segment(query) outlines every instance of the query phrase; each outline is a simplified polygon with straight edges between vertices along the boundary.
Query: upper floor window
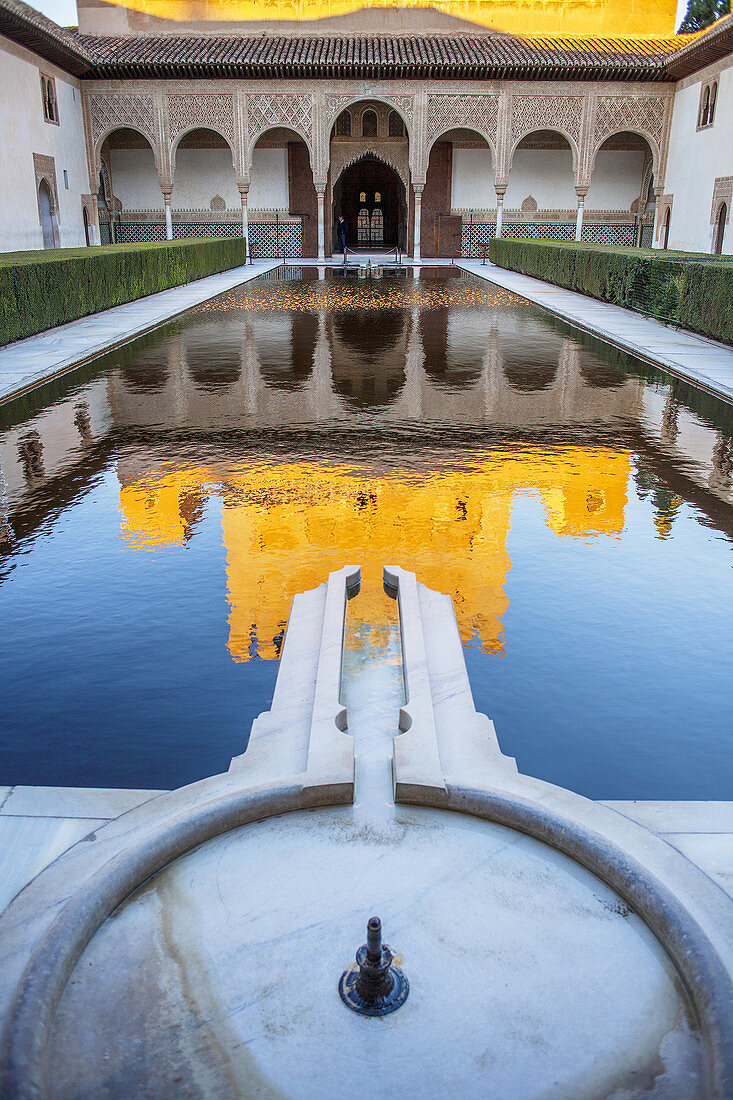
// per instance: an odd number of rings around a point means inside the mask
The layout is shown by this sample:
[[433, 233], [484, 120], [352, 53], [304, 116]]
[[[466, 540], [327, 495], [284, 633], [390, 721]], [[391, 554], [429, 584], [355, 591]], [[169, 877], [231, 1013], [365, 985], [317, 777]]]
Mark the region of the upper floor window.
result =
[[338, 117], [336, 123], [336, 134], [339, 136], [351, 136], [351, 113], [345, 110]]
[[55, 80], [51, 77], [40, 74], [43, 105], [44, 120], [50, 123], [59, 124], [59, 118], [55, 84]]
[[371, 110], [364, 111], [362, 118], [362, 136], [377, 136], [377, 116], [375, 111]]
[[701, 129], [713, 125], [714, 121], [717, 101], [718, 87], [717, 80], [703, 85], [702, 84], [701, 90], [697, 129]]
[[405, 133], [404, 127], [404, 123], [401, 117], [395, 110], [390, 112], [388, 124], [388, 132], [390, 137], [404, 137]]

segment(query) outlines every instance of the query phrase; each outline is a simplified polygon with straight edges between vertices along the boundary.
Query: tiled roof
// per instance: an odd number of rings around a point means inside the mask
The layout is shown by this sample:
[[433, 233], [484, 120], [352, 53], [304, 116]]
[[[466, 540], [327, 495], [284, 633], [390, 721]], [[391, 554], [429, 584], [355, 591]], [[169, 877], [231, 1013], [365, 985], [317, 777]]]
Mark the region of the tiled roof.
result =
[[686, 36], [691, 40], [676, 51], [668, 61], [667, 70], [674, 79], [680, 79], [691, 74], [733, 52], [733, 15], [727, 15], [717, 21], [709, 27], [694, 35]]
[[0, 0], [0, 32], [69, 72], [86, 79], [197, 77], [242, 77], [259, 78], [526, 79], [652, 81], [678, 80], [733, 51], [733, 16], [727, 16], [697, 35], [654, 38], [586, 36], [521, 36], [495, 32], [442, 34], [328, 35], [217, 34], [102, 36], [80, 35], [77, 31], [61, 28], [21, 0]]
[[88, 76], [97, 78], [234, 77], [300, 78], [313, 77], [327, 78], [580, 79], [665, 80], [664, 59], [679, 48], [679, 37], [649, 39], [588, 37], [526, 36], [491, 34], [359, 35], [299, 36], [252, 35], [83, 36], [78, 38], [93, 60]]
[[57, 64], [64, 70], [79, 76], [88, 71], [91, 59], [86, 49], [81, 43], [76, 33], [60, 27], [42, 14], [20, 0], [0, 0], [0, 33], [26, 47], [33, 52]]

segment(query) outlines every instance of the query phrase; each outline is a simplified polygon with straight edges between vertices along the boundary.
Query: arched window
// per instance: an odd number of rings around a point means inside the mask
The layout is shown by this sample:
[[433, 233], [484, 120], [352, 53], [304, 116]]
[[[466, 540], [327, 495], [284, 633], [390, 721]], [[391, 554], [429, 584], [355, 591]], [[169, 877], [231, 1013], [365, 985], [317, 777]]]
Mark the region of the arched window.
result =
[[372, 211], [371, 220], [371, 244], [382, 244], [384, 239], [384, 223], [382, 209], [378, 207]]
[[54, 79], [41, 75], [41, 83], [43, 106], [44, 120], [48, 122], [57, 123], [59, 121]]
[[664, 235], [663, 248], [668, 250], [668, 246], [671, 218], [671, 208], [667, 206], [664, 223]]
[[728, 211], [726, 203], [722, 203], [719, 212], [716, 227], [713, 253], [719, 255], [723, 253], [723, 249], [725, 229]]
[[710, 87], [706, 86], [704, 90], [702, 112], [700, 126], [707, 126], [709, 119], [710, 97]]
[[717, 94], [718, 86], [716, 81], [711, 85], [710, 92], [709, 110], [708, 121], [711, 126], [714, 121], [717, 98]]
[[359, 243], [368, 243], [370, 240], [370, 218], [369, 211], [365, 206], [359, 210], [357, 221], [357, 235]]
[[338, 117], [336, 123], [336, 134], [339, 136], [350, 136], [352, 121], [350, 111], [344, 110]]
[[362, 137], [377, 136], [377, 116], [375, 111], [371, 110], [364, 111], [362, 118]]
[[404, 137], [405, 135], [404, 123], [400, 115], [396, 111], [392, 110], [389, 115], [388, 130], [389, 137]]

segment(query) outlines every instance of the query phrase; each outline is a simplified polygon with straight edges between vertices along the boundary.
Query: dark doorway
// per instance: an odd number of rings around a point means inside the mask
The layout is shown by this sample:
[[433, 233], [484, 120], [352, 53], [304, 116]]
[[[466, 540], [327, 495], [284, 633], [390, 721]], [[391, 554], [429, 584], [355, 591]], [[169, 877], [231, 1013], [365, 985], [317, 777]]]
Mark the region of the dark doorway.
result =
[[332, 239], [333, 250], [338, 251], [336, 228], [339, 215], [343, 215], [348, 225], [347, 246], [360, 251], [397, 248], [406, 249], [407, 227], [407, 206], [404, 186], [396, 171], [373, 156], [365, 156], [343, 171], [334, 188]]
[[727, 205], [723, 202], [719, 212], [716, 227], [714, 245], [714, 254], [723, 254], [723, 248], [727, 214]]

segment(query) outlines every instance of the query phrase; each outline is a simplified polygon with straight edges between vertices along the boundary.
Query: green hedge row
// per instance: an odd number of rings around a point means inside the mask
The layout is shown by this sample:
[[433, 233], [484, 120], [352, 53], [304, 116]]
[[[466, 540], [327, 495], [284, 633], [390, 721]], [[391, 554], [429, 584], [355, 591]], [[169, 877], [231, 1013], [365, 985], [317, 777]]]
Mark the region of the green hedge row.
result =
[[174, 241], [0, 254], [0, 346], [42, 331], [60, 324], [243, 264], [246, 260], [246, 241], [242, 238], [189, 239]]
[[495, 238], [489, 244], [489, 258], [499, 266], [520, 272], [607, 302], [611, 302], [733, 345], [733, 257], [705, 258], [698, 254], [672, 253], [655, 250], [590, 245], [573, 242]]

